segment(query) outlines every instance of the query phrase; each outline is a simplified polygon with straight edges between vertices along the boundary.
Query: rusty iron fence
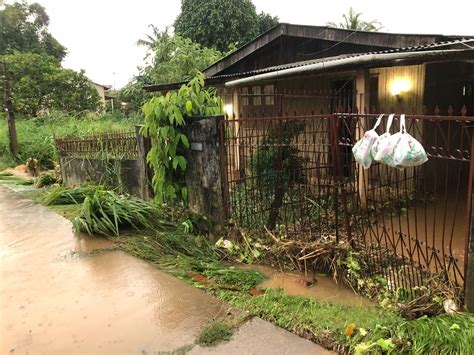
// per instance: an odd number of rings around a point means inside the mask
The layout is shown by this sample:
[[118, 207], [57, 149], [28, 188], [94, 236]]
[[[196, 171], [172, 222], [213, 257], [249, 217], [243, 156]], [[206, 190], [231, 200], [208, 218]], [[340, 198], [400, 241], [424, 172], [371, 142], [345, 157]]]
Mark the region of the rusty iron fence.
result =
[[138, 150], [136, 133], [133, 131], [116, 131], [77, 137], [56, 138], [55, 141], [57, 152], [60, 157], [95, 158], [105, 154], [109, 158], [132, 159], [138, 158]]
[[[421, 166], [399, 170], [375, 162], [367, 171], [356, 164], [352, 155], [352, 147], [365, 131], [372, 128], [377, 115], [347, 114], [307, 115], [306, 116], [228, 119], [222, 122], [221, 135], [223, 190], [223, 200], [228, 217], [247, 229], [258, 231], [265, 226], [277, 231], [284, 231], [289, 238], [306, 238], [312, 240], [348, 240], [355, 246], [370, 251], [370, 267], [373, 273], [384, 275], [394, 289], [401, 287], [409, 289], [422, 284], [431, 273], [441, 274], [452, 284], [462, 288], [464, 284], [466, 250], [469, 222], [468, 213], [471, 200], [474, 117], [460, 116], [407, 116], [407, 131], [422, 143], [430, 160]], [[398, 116], [396, 116], [390, 133], [398, 131]]]

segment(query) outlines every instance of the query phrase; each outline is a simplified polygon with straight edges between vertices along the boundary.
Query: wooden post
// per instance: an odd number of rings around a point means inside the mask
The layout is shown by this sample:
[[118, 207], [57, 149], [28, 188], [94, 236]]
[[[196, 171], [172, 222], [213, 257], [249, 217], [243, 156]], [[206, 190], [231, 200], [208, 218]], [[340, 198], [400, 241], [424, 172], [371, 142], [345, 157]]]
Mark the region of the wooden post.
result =
[[13, 104], [11, 100], [8, 81], [7, 77], [6, 66], [4, 61], [2, 61], [3, 72], [4, 90], [4, 95], [5, 109], [8, 128], [10, 145], [10, 150], [13, 156], [17, 157], [19, 150], [17, 137], [16, 128], [14, 117], [14, 113]]
[[240, 117], [239, 94], [239, 88], [234, 88], [233, 90], [232, 97], [233, 117], [229, 117], [229, 119], [235, 119], [232, 125], [234, 132], [236, 135], [236, 144], [234, 144], [234, 153], [233, 151], [234, 159], [234, 166], [232, 166], [232, 178], [235, 179], [234, 173], [237, 172], [239, 177], [241, 176], [241, 158], [242, 150], [240, 146], [240, 142], [239, 135], [240, 125], [239, 121]]
[[[369, 93], [370, 87], [369, 70], [357, 70], [356, 79], [356, 103], [358, 108], [358, 112], [364, 114], [368, 113], [369, 105]], [[359, 163], [358, 165], [357, 184], [358, 188], [360, 203], [362, 209], [367, 209], [367, 198], [368, 178], [368, 174]], [[358, 121], [356, 127], [356, 141], [360, 140], [363, 136], [367, 127], [368, 120], [361, 117]]]

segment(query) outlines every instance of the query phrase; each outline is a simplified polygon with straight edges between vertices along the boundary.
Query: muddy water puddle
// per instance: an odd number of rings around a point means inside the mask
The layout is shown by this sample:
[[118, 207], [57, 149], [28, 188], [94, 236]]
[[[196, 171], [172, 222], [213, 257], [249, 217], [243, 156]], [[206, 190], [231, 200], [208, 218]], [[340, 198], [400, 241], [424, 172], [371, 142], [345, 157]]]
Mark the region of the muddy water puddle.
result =
[[76, 237], [72, 232], [70, 222], [41, 206], [37, 205], [0, 185], [0, 354], [17, 353], [39, 354], [92, 353], [153, 353], [161, 351], [170, 351], [186, 344], [192, 343], [196, 334], [203, 325], [225, 310], [220, 302], [200, 291], [115, 248], [113, 243], [106, 240], [83, 235]]
[[270, 267], [264, 266], [252, 266], [251, 268], [261, 273], [268, 278], [258, 286], [262, 288], [283, 289], [286, 294], [293, 295], [299, 295], [314, 298], [321, 301], [329, 302], [334, 304], [351, 305], [372, 306], [376, 305], [372, 301], [358, 295], [345, 286], [337, 283], [329, 276], [315, 274], [316, 281], [314, 282], [312, 277], [305, 277], [304, 273], [294, 271], [290, 272], [281, 272]]

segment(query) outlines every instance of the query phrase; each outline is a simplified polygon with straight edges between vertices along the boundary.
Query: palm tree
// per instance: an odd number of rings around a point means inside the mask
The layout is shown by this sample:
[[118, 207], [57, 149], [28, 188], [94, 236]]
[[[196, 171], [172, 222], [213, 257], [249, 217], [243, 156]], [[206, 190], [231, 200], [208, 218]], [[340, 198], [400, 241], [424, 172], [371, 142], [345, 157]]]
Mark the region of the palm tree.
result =
[[146, 34], [146, 39], [140, 39], [135, 43], [139, 46], [142, 46], [150, 48], [152, 48], [154, 44], [158, 42], [167, 31], [169, 29], [164, 30], [163, 32], [159, 30], [159, 28], [151, 24], [148, 27], [152, 29], [152, 34]]
[[344, 22], [338, 24], [334, 22], [328, 22], [327, 25], [328, 26], [336, 28], [348, 29], [360, 31], [379, 31], [383, 27], [379, 21], [375, 20], [369, 21], [365, 21], [361, 19], [362, 13], [358, 13], [351, 7], [347, 15], [343, 13]]

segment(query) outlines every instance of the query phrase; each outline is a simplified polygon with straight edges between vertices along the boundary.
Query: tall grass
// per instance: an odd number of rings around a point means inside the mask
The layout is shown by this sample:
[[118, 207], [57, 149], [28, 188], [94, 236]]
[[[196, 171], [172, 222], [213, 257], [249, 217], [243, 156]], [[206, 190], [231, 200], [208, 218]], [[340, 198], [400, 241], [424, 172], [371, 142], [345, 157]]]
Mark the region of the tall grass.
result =
[[61, 137], [84, 135], [100, 132], [117, 130], [122, 129], [132, 129], [135, 124], [140, 123], [141, 118], [139, 116], [128, 118], [120, 114], [103, 113], [105, 114], [88, 113], [78, 116], [72, 116], [60, 113], [53, 113], [47, 116], [32, 118], [17, 118], [16, 123], [17, 132], [20, 149], [20, 153], [18, 157], [13, 157], [9, 150], [8, 129], [4, 115], [0, 115], [0, 168], [4, 168], [8, 166], [12, 166], [18, 163], [24, 163], [29, 157], [36, 158], [42, 167], [51, 168], [57, 159], [54, 146], [54, 136]]

